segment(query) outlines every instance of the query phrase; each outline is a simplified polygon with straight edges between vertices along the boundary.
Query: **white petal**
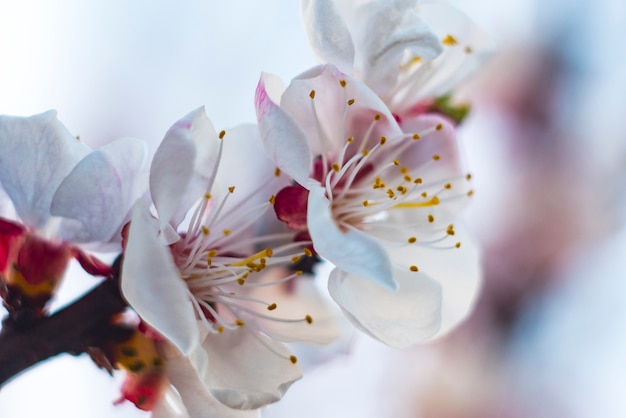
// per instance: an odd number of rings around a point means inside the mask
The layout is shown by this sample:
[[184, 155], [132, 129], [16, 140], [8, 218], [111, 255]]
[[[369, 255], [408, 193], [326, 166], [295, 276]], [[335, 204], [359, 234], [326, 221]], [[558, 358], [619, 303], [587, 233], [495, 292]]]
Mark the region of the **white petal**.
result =
[[388, 345], [399, 348], [405, 348], [433, 336], [439, 330], [441, 318], [441, 286], [424, 273], [394, 270], [394, 277], [400, 286], [395, 292], [335, 268], [329, 279], [329, 291], [334, 300], [340, 305], [353, 324], [366, 333]]
[[65, 177], [82, 158], [90, 152], [89, 148], [77, 140], [56, 118], [56, 111], [50, 111], [26, 118], [22, 117], [0, 116], [0, 183], [11, 199], [18, 214], [27, 225], [40, 228], [50, 216], [50, 204], [58, 186]]
[[385, 251], [379, 243], [369, 236], [360, 231], [354, 229], [344, 232], [339, 229], [333, 220], [329, 202], [325, 195], [325, 191], [322, 187], [311, 185], [309, 194], [307, 220], [310, 234], [316, 251], [339, 268], [350, 273], [361, 277], [388, 289], [396, 289], [397, 285], [392, 275], [390, 262]]
[[439, 55], [442, 51], [440, 40], [423, 20], [411, 10], [416, 1], [397, 1], [395, 2], [369, 2], [358, 9], [355, 18], [355, 22], [361, 22], [355, 26], [355, 41], [357, 45], [357, 62], [363, 73], [362, 78], [364, 82], [381, 95], [394, 85], [400, 72], [400, 65], [406, 52], [419, 57], [423, 60], [430, 61]]
[[[209, 417], [230, 418], [253, 418], [258, 417], [258, 411], [244, 411], [230, 408], [217, 401], [210, 393], [204, 385], [192, 363], [185, 357], [180, 356], [168, 359], [167, 366], [167, 374], [170, 381], [174, 386], [178, 392], [185, 408], [191, 418]], [[169, 415], [163, 415], [163, 418], [169, 418]]]
[[265, 74], [260, 80], [256, 90], [255, 103], [259, 128], [266, 151], [279, 168], [300, 184], [306, 184], [312, 164], [312, 156], [307, 135], [298, 124], [270, 98], [265, 88]]
[[173, 263], [171, 253], [158, 237], [158, 227], [144, 203], [138, 202], [134, 209], [124, 259], [121, 281], [122, 293], [129, 303], [146, 322], [174, 344], [181, 352], [188, 354], [197, 346], [199, 337], [193, 308], [189, 298], [188, 289]]
[[392, 262], [403, 265], [414, 264], [418, 265], [420, 272], [424, 272], [441, 284], [443, 301], [442, 312], [442, 325], [437, 337], [441, 337], [454, 328], [470, 314], [473, 308], [480, 290], [482, 279], [482, 273], [481, 258], [479, 248], [472, 240], [465, 228], [460, 224], [455, 224], [454, 242], [461, 242], [461, 247], [448, 250], [421, 248], [411, 246], [396, 250], [391, 253]]
[[402, 113], [406, 107], [412, 105], [425, 98], [430, 98], [448, 93], [481, 66], [495, 49], [495, 42], [488, 36], [463, 13], [451, 6], [441, 3], [422, 3], [416, 9], [417, 13], [425, 20], [441, 41], [449, 35], [453, 36], [457, 43], [456, 45], [444, 46], [444, 50], [437, 58], [430, 62], [426, 62], [415, 71], [422, 73], [417, 77], [411, 77], [414, 79], [394, 100], [393, 108]]
[[224, 331], [220, 334], [213, 334], [208, 336], [203, 345], [207, 352], [210, 360], [205, 382], [215, 397], [221, 402], [229, 407], [241, 409], [255, 409], [270, 403], [278, 401], [284, 394], [293, 382], [301, 378], [300, 367], [289, 360], [291, 354], [285, 346], [249, 329], [245, 325], [235, 330]]
[[307, 35], [313, 51], [318, 55], [322, 62], [329, 63], [334, 65], [344, 72], [350, 74], [353, 66], [355, 53], [352, 39], [346, 24], [336, 10], [333, 0], [303, 0], [301, 3], [301, 9]]
[[164, 223], [172, 222], [175, 226], [181, 221], [191, 204], [202, 196], [204, 191], [210, 188], [210, 183], [219, 158], [219, 141], [212, 125], [205, 113], [203, 107], [193, 111], [178, 121], [169, 129], [154, 156], [150, 172], [150, 191], [160, 219]]
[[136, 198], [136, 179], [142, 169], [146, 153], [146, 146], [142, 141], [130, 138], [124, 138], [106, 145], [89, 154], [78, 163], [60, 185], [52, 201], [51, 214], [78, 220], [83, 225], [80, 230], [61, 230], [60, 234], [62, 239], [75, 242], [106, 241], [120, 228]]

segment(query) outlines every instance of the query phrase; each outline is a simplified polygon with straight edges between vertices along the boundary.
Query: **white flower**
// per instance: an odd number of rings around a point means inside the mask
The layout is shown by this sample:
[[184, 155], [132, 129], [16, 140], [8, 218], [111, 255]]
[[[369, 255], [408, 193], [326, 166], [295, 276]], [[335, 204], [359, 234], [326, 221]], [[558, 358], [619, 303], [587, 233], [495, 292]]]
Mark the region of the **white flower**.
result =
[[17, 307], [34, 302], [33, 308], [42, 308], [58, 285], [70, 258], [74, 256], [90, 274], [107, 275], [111, 272], [109, 267], [83, 251], [75, 243], [105, 244], [115, 239], [136, 198], [135, 181], [144, 159], [146, 150], [143, 142], [129, 138], [116, 141], [92, 151], [75, 137], [57, 120], [55, 110], [29, 117], [0, 116], [0, 183], [22, 223], [0, 218], [0, 278], [6, 288], [5, 303]]
[[[268, 287], [279, 291], [282, 283], [297, 279], [296, 288], [305, 283], [300, 271], [289, 271], [267, 280], [274, 266], [291, 265], [294, 260], [307, 256], [309, 242], [292, 242], [294, 233], [262, 233], [268, 222], [263, 216], [271, 213], [273, 192], [287, 183], [261, 151], [257, 127], [243, 126], [217, 134], [202, 109], [198, 109], [177, 122], [167, 133], [153, 159], [150, 176], [150, 189], [158, 219], [153, 218], [147, 203], [138, 202], [132, 215], [122, 274], [122, 290], [129, 303], [146, 322], [160, 333], [185, 355], [196, 353], [198, 349], [209, 359], [195, 370], [211, 395], [230, 408], [253, 409], [279, 399], [293, 382], [301, 377], [297, 360], [280, 341], [297, 340], [325, 342], [336, 337], [336, 330], [323, 314], [316, 319], [317, 311], [324, 312], [321, 298], [311, 304], [299, 304], [314, 311], [284, 312], [275, 299], [260, 299], [259, 290]], [[223, 152], [238, 156], [228, 164], [219, 164]], [[244, 183], [235, 185], [221, 182], [244, 178]], [[185, 216], [187, 227], [179, 229]], [[303, 295], [309, 301], [317, 295]], [[291, 297], [302, 296], [296, 292]]]
[[279, 217], [286, 211], [294, 219], [293, 212], [306, 211], [306, 222], [315, 250], [338, 267], [330, 276], [329, 288], [331, 295], [357, 327], [388, 344], [403, 347], [434, 335], [440, 328], [442, 288], [436, 279], [448, 281], [448, 273], [440, 278], [430, 278], [427, 267], [432, 251], [446, 249], [450, 264], [461, 263], [466, 270], [459, 272], [445, 292], [455, 293], [455, 286], [472, 289], [461, 299], [461, 316], [465, 315], [473, 298], [478, 275], [477, 256], [473, 250], [462, 245], [454, 225], [455, 216], [472, 193], [468, 183], [470, 176], [461, 165], [453, 127], [444, 118], [428, 115], [407, 120], [401, 128], [385, 104], [365, 85], [327, 65], [314, 68], [293, 80], [290, 86], [280, 95], [280, 86], [274, 77], [264, 76], [257, 87], [256, 103], [260, 129], [266, 148], [279, 167], [298, 182], [308, 196], [306, 205], [294, 205], [294, 199], [276, 199], [276, 211]]
[[420, 3], [416, 0], [372, 0], [368, 1], [346, 0], [302, 0], [302, 13], [311, 46], [322, 62], [334, 64], [342, 71], [362, 81], [381, 97], [394, 114], [403, 118], [424, 112], [424, 100], [430, 100], [447, 93], [478, 66], [492, 47], [486, 36], [463, 14], [449, 5], [432, 3]]

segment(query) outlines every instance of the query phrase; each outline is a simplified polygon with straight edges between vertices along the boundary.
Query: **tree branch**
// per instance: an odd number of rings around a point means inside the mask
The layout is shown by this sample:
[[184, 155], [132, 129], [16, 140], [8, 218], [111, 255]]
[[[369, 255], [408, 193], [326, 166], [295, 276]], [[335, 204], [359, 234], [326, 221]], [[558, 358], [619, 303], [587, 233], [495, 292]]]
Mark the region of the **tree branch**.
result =
[[62, 353], [76, 355], [86, 352], [91, 342], [100, 339], [104, 330], [110, 326], [110, 320], [112, 316], [123, 311], [127, 305], [120, 293], [119, 286], [118, 271], [115, 267], [116, 273], [72, 304], [50, 316], [26, 321], [20, 321], [11, 316], [5, 319], [0, 336], [0, 388], [12, 378], [40, 362]]

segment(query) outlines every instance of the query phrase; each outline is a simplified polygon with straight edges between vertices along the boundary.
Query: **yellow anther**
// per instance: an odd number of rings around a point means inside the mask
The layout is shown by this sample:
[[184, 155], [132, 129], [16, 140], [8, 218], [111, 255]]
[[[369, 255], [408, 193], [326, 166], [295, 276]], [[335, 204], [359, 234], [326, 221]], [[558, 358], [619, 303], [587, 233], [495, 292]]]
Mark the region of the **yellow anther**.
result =
[[313, 319], [312, 316], [307, 314], [305, 317], [305, 321], [309, 324], [312, 324], [313, 323]]
[[419, 270], [417, 266], [416, 265], [412, 265], [409, 267], [410, 271], [414, 272], [418, 272]]
[[224, 229], [223, 232], [224, 236], [226, 236], [230, 235], [231, 231], [228, 229]]
[[444, 127], [443, 126], [440, 122], [439, 124], [437, 124], [435, 129], [439, 131], [440, 130]]
[[446, 183], [444, 186], [444, 188], [449, 190], [450, 188], [451, 190], [452, 184], [450, 183]]
[[373, 186], [374, 189], [386, 188], [385, 184], [380, 177], [376, 177]]
[[380, 139], [380, 145], [384, 145], [386, 143], [387, 139], [385, 136], [381, 136]]
[[407, 167], [403, 167], [400, 169], [400, 173], [404, 174], [408, 174], [409, 170]]
[[395, 193], [392, 191], [394, 190], [388, 189], [386, 192], [389, 198], [393, 198], [395, 197]]
[[396, 159], [394, 159], [393, 162], [394, 165], [399, 166], [401, 165], [400, 161]]
[[469, 190], [467, 193], [467, 196], [470, 197], [474, 194], [474, 191], [473, 190]]
[[425, 190], [424, 192], [421, 193], [421, 195], [423, 198], [427, 198], [428, 194]]
[[409, 237], [407, 241], [407, 242], [411, 244], [416, 242], [417, 241], [416, 237]]
[[423, 202], [404, 202], [396, 204], [393, 208], [419, 208], [435, 206], [439, 204], [440, 202], [437, 196], [433, 196], [430, 200]]
[[204, 197], [206, 200], [210, 200], [212, 197], [213, 196], [209, 193], [205, 193]]
[[347, 101], [347, 105], [350, 106], [354, 104], [355, 100], [356, 99], [350, 99]]
[[308, 248], [304, 248], [303, 250], [304, 254], [308, 257], [312, 257], [313, 256], [313, 252]]
[[342, 79], [338, 81], [340, 82], [338, 83], [342, 86], [341, 87], [345, 88], [347, 84], [346, 80]]
[[267, 306], [267, 310], [271, 311], [276, 309], [277, 308], [277, 304], [275, 303], [273, 303]]
[[214, 257], [218, 254], [217, 250], [213, 249], [209, 251], [208, 251], [207, 255], [209, 256], [207, 257]]
[[412, 178], [410, 176], [406, 175], [402, 178], [407, 182], [411, 182], [412, 180]]
[[238, 278], [237, 281], [239, 285], [243, 286], [245, 283], [245, 279], [241, 278]]
[[338, 172], [340, 171], [340, 167], [338, 163], [333, 163], [331, 167], [332, 167], [333, 171]]
[[242, 319], [237, 319], [235, 322], [236, 325], [242, 327], [240, 326], [244, 326], [245, 325], [244, 321], [240, 320]]
[[219, 134], [219, 139], [223, 139], [226, 133], [225, 129], [224, 131], [223, 129]]
[[453, 224], [449, 224], [446, 230], [446, 232], [447, 234], [453, 236], [451, 235], [455, 235], [455, 233]]
[[430, 223], [434, 222], [435, 219], [433, 215], [431, 214], [429, 214], [427, 218]]
[[412, 137], [413, 140], [418, 140], [422, 137], [420, 135], [416, 133], [416, 135], [415, 133]]
[[432, 156], [432, 159], [435, 161], [441, 160], [439, 159], [441, 158], [440, 155], [436, 154]]
[[417, 178], [413, 181], [415, 185], [416, 184], [421, 184], [423, 182], [422, 178], [418, 178], [420, 177]]
[[298, 263], [300, 261], [301, 257], [299, 256], [293, 256], [291, 260], [293, 264]]
[[380, 120], [382, 116], [380, 114], [376, 114], [374, 117], [375, 122], [376, 121], [379, 121]]
[[224, 327], [223, 326], [219, 326], [217, 329], [218, 333], [222, 333], [224, 331]]
[[453, 46], [458, 44], [458, 42], [455, 37], [451, 36], [453, 35], [448, 34], [442, 41], [443, 44], [449, 46]]
[[202, 226], [201, 229], [203, 235], [208, 236], [210, 232], [209, 228], [205, 226]]
[[466, 180], [470, 181], [472, 177], [472, 176], [469, 172], [468, 175], [467, 173], [465, 177], [466, 179]]
[[401, 185], [397, 187], [397, 191], [404, 195], [405, 194], [407, 193], [407, 188], [404, 186]]
[[276, 166], [274, 173], [275, 176], [278, 177], [281, 175], [281, 169], [277, 167]]
[[364, 149], [362, 152], [363, 157], [364, 156], [367, 156], [369, 154], [369, 150], [368, 149]]
[[466, 46], [464, 49], [464, 52], [467, 54], [471, 54], [473, 51], [471, 47], [470, 46]]
[[461, 242], [457, 242], [455, 245], [456, 248], [460, 248], [461, 246]]
[[296, 364], [298, 361], [297, 357], [295, 355], [291, 355], [289, 358], [289, 360], [290, 360], [292, 364]]
[[229, 194], [230, 192], [231, 194], [234, 193], [235, 189], [235, 186], [232, 186], [228, 187]]
[[309, 97], [312, 99], [316, 98], [315, 97], [316, 92], [315, 90], [311, 90], [309, 94]]
[[267, 248], [252, 255], [235, 263], [232, 263], [231, 266], [247, 266], [255, 261], [263, 258], [264, 257], [271, 257], [273, 253], [272, 249], [271, 248]]
[[272, 195], [269, 199], [269, 203], [273, 205], [275, 204], [276, 199], [275, 195]]
[[369, 205], [369, 201], [368, 200], [364, 200], [362, 203], [363, 206], [366, 207]]
[[350, 137], [346, 139], [348, 140], [347, 141], [348, 143], [352, 143], [354, 141], [354, 137]]
[[301, 270], [297, 270], [295, 273], [296, 276], [301, 276], [303, 273], [303, 271]]

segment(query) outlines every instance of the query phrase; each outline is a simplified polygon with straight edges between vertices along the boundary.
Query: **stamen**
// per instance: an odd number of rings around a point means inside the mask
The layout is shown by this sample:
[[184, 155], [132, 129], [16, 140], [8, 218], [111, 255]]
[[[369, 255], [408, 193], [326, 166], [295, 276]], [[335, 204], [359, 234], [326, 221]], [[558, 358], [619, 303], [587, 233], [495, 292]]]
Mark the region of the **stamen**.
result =
[[458, 42], [455, 37], [451, 36], [453, 35], [448, 34], [442, 41], [443, 44], [449, 46], [454, 46], [458, 44]]

